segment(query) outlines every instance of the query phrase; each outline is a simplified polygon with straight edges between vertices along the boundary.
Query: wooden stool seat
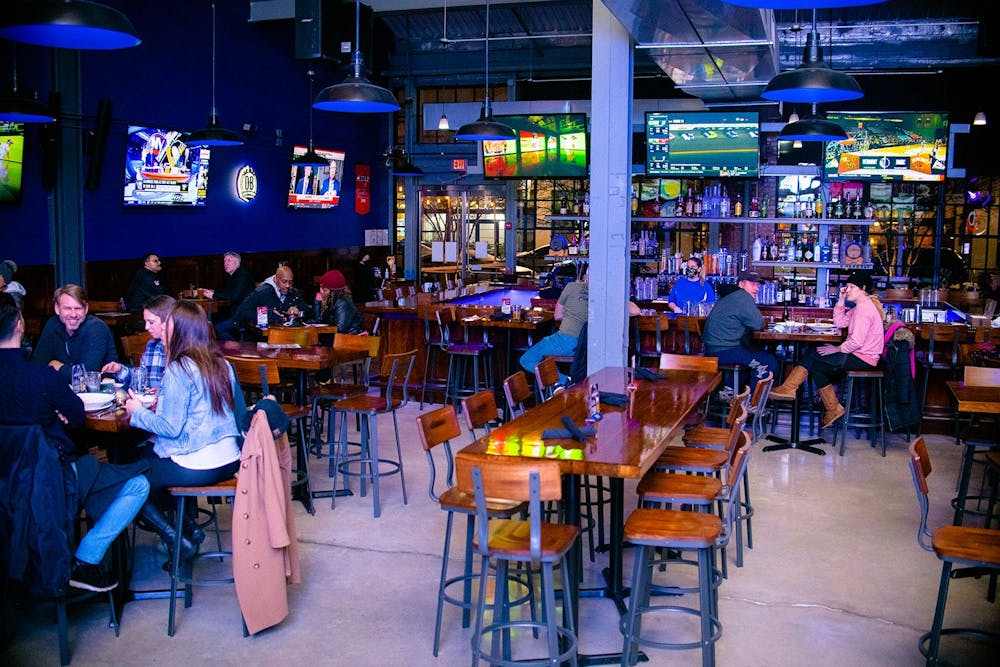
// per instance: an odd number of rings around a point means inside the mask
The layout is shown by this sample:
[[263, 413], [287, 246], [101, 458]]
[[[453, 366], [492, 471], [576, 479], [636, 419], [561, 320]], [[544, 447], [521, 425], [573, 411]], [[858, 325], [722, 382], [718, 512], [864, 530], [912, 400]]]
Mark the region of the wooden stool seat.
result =
[[723, 489], [722, 481], [717, 478], [700, 475], [691, 475], [676, 473], [651, 471], [640, 480], [635, 491], [641, 502], [676, 503], [707, 505], [711, 504]]

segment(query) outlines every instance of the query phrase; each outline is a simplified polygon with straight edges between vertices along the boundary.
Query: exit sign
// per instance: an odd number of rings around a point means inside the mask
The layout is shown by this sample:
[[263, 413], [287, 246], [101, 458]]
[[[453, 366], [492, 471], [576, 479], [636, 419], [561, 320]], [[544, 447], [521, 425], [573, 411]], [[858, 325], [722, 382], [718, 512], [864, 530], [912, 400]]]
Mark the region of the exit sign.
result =
[[458, 158], [452, 160], [452, 171], [466, 171], [467, 167], [467, 159]]

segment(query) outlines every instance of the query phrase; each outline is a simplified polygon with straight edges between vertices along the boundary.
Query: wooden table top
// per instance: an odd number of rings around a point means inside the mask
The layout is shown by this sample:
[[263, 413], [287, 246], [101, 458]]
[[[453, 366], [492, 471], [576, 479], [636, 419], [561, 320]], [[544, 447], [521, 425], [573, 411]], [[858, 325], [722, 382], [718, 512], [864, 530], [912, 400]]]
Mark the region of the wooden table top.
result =
[[84, 428], [91, 431], [95, 431], [107, 433], [119, 433], [124, 432], [132, 428], [129, 422], [129, 418], [124, 408], [119, 408], [110, 412], [99, 411], [87, 413]]
[[601, 370], [498, 428], [457, 453], [456, 457], [476, 459], [487, 456], [504, 456], [521, 459], [544, 458], [560, 460], [563, 473], [638, 479], [649, 469], [701, 403], [721, 381], [721, 374], [691, 371], [660, 371], [663, 379], [654, 382], [641, 380], [628, 405], [621, 407], [602, 404], [603, 419], [597, 424], [597, 434], [581, 443], [571, 439], [541, 439], [542, 432], [548, 428], [562, 428], [561, 417], [567, 414], [581, 427], [587, 415], [587, 398], [591, 383], [597, 383], [600, 391], [625, 394], [626, 368], [612, 367]]
[[783, 332], [768, 328], [753, 332], [753, 338], [759, 340], [792, 341], [822, 343], [839, 343], [843, 341], [846, 336], [846, 329], [838, 329], [827, 332], [820, 332], [803, 327], [801, 331], [793, 332]]
[[947, 381], [947, 386], [957, 403], [958, 412], [968, 412], [1000, 414], [1000, 387], [990, 386], [967, 386], [963, 381]]
[[358, 350], [335, 349], [328, 346], [315, 346], [296, 348], [274, 348], [262, 343], [231, 341], [219, 341], [218, 343], [223, 353], [227, 355], [254, 358], [269, 358], [277, 360], [279, 368], [306, 370], [319, 370], [365, 360], [368, 351]]

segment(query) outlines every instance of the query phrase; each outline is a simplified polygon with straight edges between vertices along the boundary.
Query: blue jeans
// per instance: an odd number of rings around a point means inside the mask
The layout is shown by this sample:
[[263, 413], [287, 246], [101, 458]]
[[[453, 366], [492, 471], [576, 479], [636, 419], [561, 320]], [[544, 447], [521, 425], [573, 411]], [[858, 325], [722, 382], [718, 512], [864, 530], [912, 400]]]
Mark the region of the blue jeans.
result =
[[[707, 347], [704, 352], [706, 356], [717, 356], [719, 365], [732, 364], [741, 364], [751, 367], [749, 382], [751, 392], [754, 388], [759, 378], [771, 371], [777, 374], [778, 363], [774, 355], [766, 351], [741, 347], [734, 347], [718, 349]], [[739, 393], [740, 387], [733, 387], [734, 392]]]
[[77, 559], [92, 564], [98, 564], [102, 560], [107, 549], [113, 541], [130, 523], [146, 500], [149, 492], [149, 483], [145, 475], [137, 475], [124, 483], [116, 497], [97, 521], [81, 540], [75, 554]]
[[[545, 355], [574, 355], [579, 339], [557, 332], [544, 338], [524, 352], [520, 360], [521, 367], [530, 374], [534, 373], [535, 368]], [[561, 372], [559, 374], [561, 384], [568, 384], [570, 378]]]

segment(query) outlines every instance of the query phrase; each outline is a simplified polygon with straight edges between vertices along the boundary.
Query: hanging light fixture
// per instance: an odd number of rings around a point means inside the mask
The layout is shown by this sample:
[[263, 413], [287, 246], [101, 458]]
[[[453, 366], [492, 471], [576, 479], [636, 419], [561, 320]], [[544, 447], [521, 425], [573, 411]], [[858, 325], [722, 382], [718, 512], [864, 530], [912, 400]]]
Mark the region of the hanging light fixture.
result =
[[879, 4], [887, 0], [723, 0], [729, 4], [747, 7], [778, 10], [785, 9], [820, 8], [835, 8]]
[[972, 124], [979, 126], [985, 126], [987, 123], [987, 119], [985, 113], [981, 110], [975, 114]]
[[85, 0], [38, 0], [31, 2], [21, 0], [12, 7], [6, 8], [0, 20], [0, 37], [19, 42], [51, 47], [90, 50], [108, 50], [134, 47], [141, 43], [133, 25], [123, 13], [105, 5]]
[[485, 42], [486, 68], [485, 94], [482, 109], [478, 120], [463, 125], [455, 132], [455, 139], [460, 140], [480, 141], [487, 140], [507, 140], [516, 138], [516, 133], [513, 128], [494, 120], [489, 95], [489, 2], [486, 6], [486, 38]]
[[38, 101], [36, 96], [29, 96], [18, 91], [16, 59], [16, 50], [12, 48], [12, 59], [13, 65], [12, 88], [10, 92], [0, 96], [0, 121], [20, 123], [43, 123], [54, 122], [56, 119], [44, 105]]
[[778, 136], [779, 140], [798, 142], [809, 142], [842, 141], [849, 138], [841, 126], [835, 123], [816, 116], [816, 108], [815, 103], [812, 108], [812, 114], [803, 119], [786, 124], [780, 131]]
[[794, 69], [782, 72], [772, 78], [761, 94], [764, 99], [786, 102], [822, 103], [852, 100], [863, 97], [863, 92], [855, 79], [847, 74], [833, 70], [824, 62], [817, 27], [816, 9], [812, 11], [812, 29], [807, 36], [802, 63]]
[[212, 103], [207, 127], [192, 133], [188, 138], [186, 142], [188, 146], [193, 147], [203, 146], [208, 147], [215, 147], [238, 146], [243, 144], [242, 139], [236, 133], [222, 127], [219, 118], [216, 105], [216, 5], [213, 1], [212, 6]]
[[392, 172], [394, 176], [403, 177], [418, 177], [424, 175], [423, 170], [411, 162], [403, 150], [393, 161]]
[[441, 117], [438, 124], [438, 130], [450, 130], [450, 126], [449, 121], [446, 114], [442, 113]]
[[[313, 107], [310, 103], [309, 110], [309, 139], [308, 150], [302, 155], [293, 158], [292, 164], [298, 166], [325, 167], [330, 166], [330, 161], [317, 154], [314, 150], [313, 133]], [[308, 70], [309, 82], [309, 101], [313, 99], [314, 70]]]
[[315, 108], [325, 111], [356, 113], [376, 113], [393, 112], [399, 110], [400, 106], [393, 94], [388, 90], [372, 83], [362, 75], [362, 56], [360, 48], [360, 0], [356, 0], [356, 15], [355, 48], [352, 58], [353, 74], [340, 83], [326, 87], [319, 94], [313, 103]]

